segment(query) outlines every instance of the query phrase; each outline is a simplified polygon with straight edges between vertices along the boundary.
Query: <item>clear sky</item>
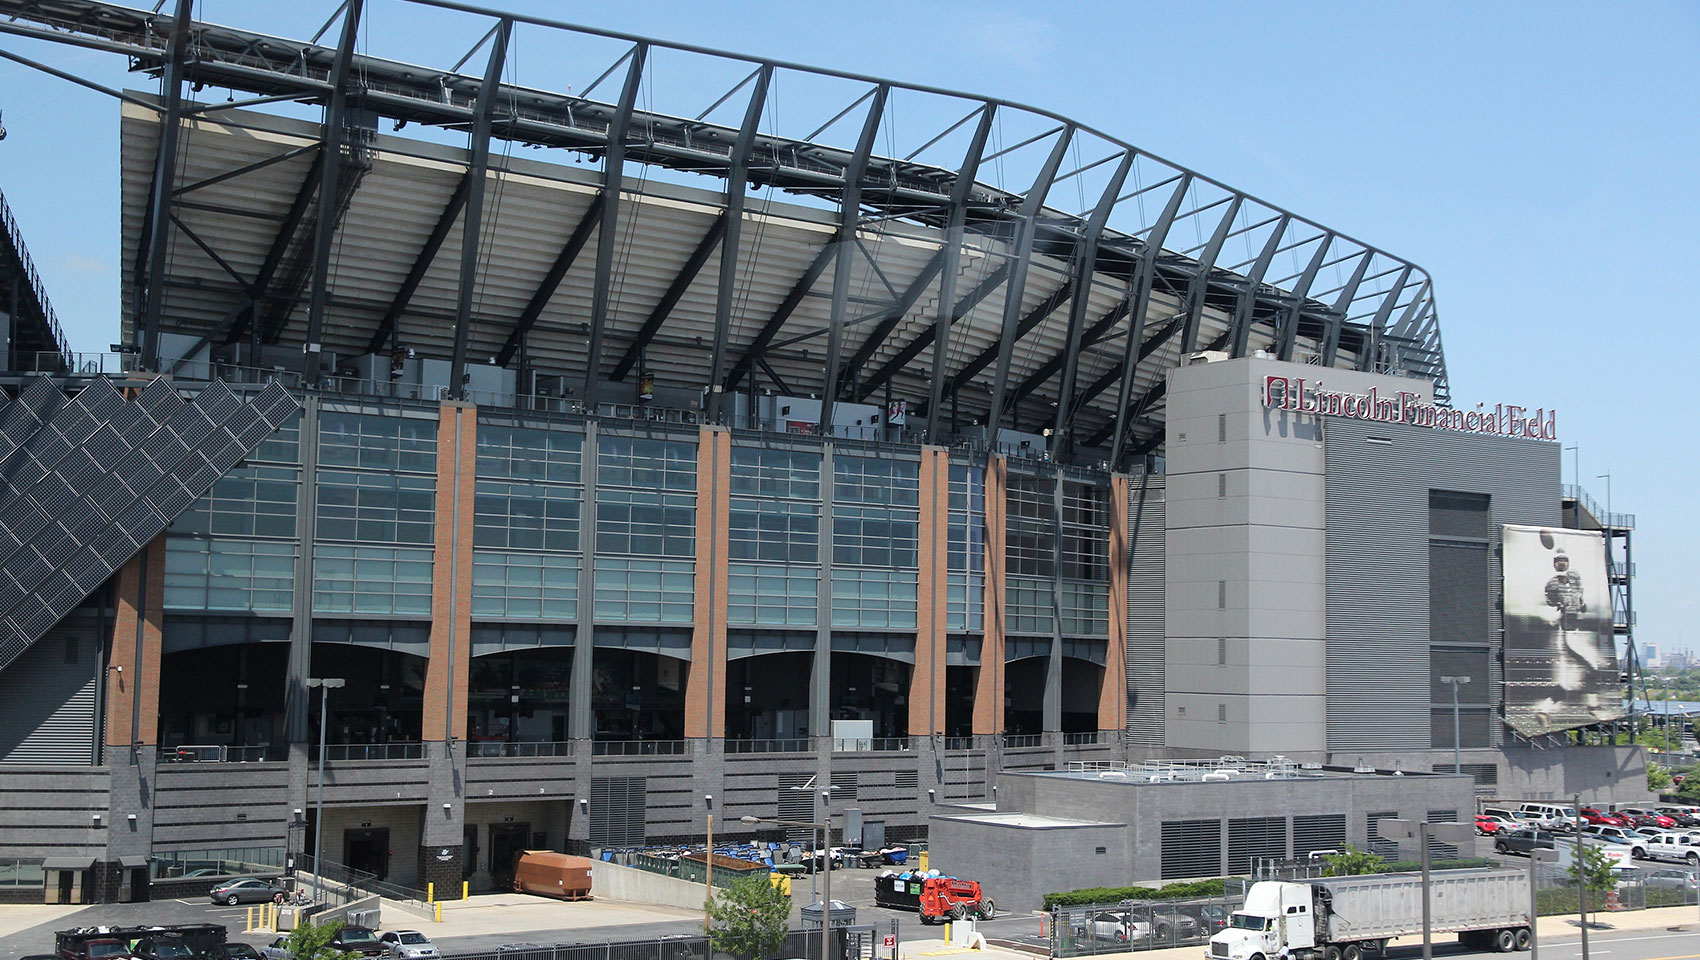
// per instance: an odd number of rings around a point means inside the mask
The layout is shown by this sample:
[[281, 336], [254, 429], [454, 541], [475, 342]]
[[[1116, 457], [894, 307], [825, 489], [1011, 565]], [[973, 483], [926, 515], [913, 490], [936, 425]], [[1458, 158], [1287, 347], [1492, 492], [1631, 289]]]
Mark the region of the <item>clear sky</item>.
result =
[[[1581, 481], [1603, 505], [1609, 493], [1613, 510], [1636, 513], [1638, 637], [1666, 649], [1700, 647], [1700, 556], [1697, 405], [1700, 256], [1700, 5], [1692, 2], [1600, 4], [1164, 3], [855, 2], [578, 4], [540, 0], [495, 5], [612, 29], [1006, 98], [1056, 111], [1422, 265], [1433, 275], [1454, 402], [1558, 407], [1567, 483], [1579, 452]], [[77, 350], [102, 350], [117, 337], [117, 103], [10, 63], [0, 63], [0, 115], [11, 136], [0, 144], [0, 181]], [[202, 0], [201, 18], [301, 35], [313, 32], [335, 3]], [[0, 38], [0, 46], [120, 85], [151, 87], [111, 55]], [[369, 0], [389, 38], [371, 52], [419, 60], [470, 46], [473, 36], [413, 36], [418, 27]]]

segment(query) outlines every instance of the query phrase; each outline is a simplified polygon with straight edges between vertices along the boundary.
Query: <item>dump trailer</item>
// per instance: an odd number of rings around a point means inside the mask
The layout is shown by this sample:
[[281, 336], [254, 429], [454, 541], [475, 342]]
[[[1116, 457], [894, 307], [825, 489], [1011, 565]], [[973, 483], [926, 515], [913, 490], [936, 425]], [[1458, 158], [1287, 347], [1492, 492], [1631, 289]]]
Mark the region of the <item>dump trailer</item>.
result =
[[[1366, 954], [1381, 956], [1390, 940], [1423, 933], [1422, 881], [1418, 873], [1399, 873], [1296, 881], [1262, 881], [1251, 885], [1243, 907], [1232, 915], [1229, 926], [1211, 938], [1206, 956], [1212, 960], [1363, 960]], [[1430, 927], [1433, 935], [1454, 934], [1467, 949], [1526, 950], [1532, 938], [1528, 876], [1522, 871], [1471, 869], [1432, 871], [1430, 886]]]

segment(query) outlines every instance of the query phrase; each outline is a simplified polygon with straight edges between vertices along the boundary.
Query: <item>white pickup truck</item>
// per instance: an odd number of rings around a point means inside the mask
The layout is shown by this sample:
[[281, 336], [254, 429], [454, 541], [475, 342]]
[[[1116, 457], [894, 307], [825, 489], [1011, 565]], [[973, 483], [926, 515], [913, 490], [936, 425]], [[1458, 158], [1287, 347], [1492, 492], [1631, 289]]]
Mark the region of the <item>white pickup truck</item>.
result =
[[1690, 833], [1667, 833], [1650, 837], [1642, 843], [1637, 844], [1637, 848], [1643, 850], [1643, 859], [1684, 863], [1692, 866], [1700, 867], [1700, 840], [1700, 834]]

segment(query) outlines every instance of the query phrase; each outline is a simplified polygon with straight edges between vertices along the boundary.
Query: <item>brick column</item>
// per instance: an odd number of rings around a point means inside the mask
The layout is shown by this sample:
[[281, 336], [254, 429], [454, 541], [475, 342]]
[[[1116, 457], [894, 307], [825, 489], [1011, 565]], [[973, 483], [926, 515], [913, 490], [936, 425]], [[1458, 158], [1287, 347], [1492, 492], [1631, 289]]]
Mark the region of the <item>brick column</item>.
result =
[[945, 731], [948, 568], [949, 450], [939, 447], [922, 448], [919, 477], [918, 582], [918, 614], [914, 669], [910, 680], [908, 733], [912, 736], [937, 735]]
[[727, 650], [727, 613], [730, 465], [731, 436], [725, 427], [705, 426], [700, 429], [697, 463], [696, 565], [693, 613], [692, 658], [687, 674], [685, 706], [685, 730], [687, 739], [725, 737]]
[[975, 694], [973, 731], [975, 735], [990, 735], [1004, 732], [1005, 647], [1005, 562], [1007, 459], [995, 453], [989, 457], [984, 482], [985, 519], [984, 560], [985, 571], [983, 633], [979, 673]]
[[422, 715], [422, 740], [431, 741], [465, 740], [466, 710], [470, 655], [471, 589], [473, 554], [477, 411], [473, 404], [446, 401], [440, 408], [438, 443], [431, 630]]
[[128, 748], [134, 743], [157, 746], [162, 640], [163, 583], [165, 568], [166, 536], [161, 534], [121, 568], [116, 580], [116, 607], [108, 672], [106, 715], [106, 743], [109, 748]]
[[1098, 710], [1099, 731], [1124, 731], [1127, 723], [1127, 678], [1126, 674], [1129, 525], [1128, 507], [1130, 487], [1129, 476], [1112, 475], [1110, 489], [1108, 563], [1109, 567], [1108, 620], [1106, 659]]

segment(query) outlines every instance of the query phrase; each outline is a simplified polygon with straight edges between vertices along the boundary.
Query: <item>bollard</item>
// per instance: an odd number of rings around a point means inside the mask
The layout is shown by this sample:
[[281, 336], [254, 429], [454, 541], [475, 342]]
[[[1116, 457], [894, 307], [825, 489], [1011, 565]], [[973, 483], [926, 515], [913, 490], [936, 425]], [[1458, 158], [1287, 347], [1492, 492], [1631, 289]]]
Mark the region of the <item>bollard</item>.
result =
[[442, 906], [441, 902], [435, 902], [434, 907], [435, 913], [434, 922], [441, 923], [442, 921]]
[[461, 900], [466, 901], [469, 897], [469, 881], [463, 880], [462, 889], [462, 895]]
[[431, 903], [435, 902], [434, 891], [434, 883], [428, 883], [427, 888], [427, 903]]
[[254, 925], [254, 908], [251, 906], [247, 908], [244, 932], [253, 932], [255, 928]]

